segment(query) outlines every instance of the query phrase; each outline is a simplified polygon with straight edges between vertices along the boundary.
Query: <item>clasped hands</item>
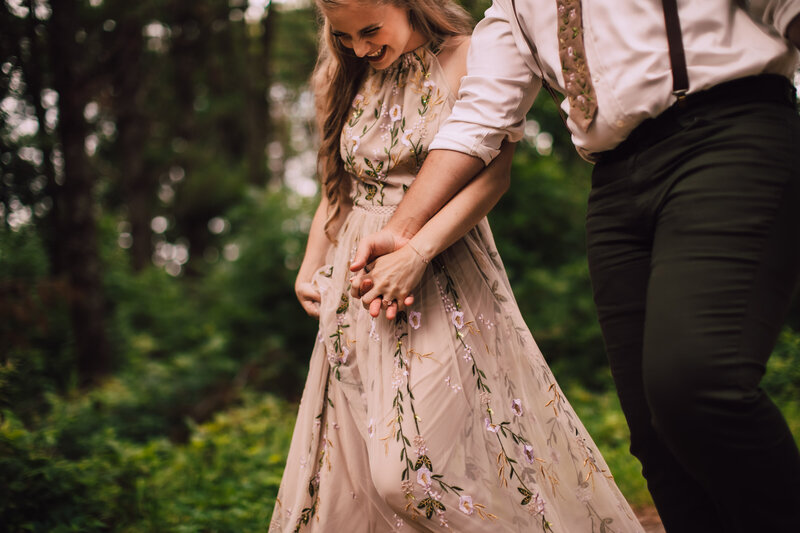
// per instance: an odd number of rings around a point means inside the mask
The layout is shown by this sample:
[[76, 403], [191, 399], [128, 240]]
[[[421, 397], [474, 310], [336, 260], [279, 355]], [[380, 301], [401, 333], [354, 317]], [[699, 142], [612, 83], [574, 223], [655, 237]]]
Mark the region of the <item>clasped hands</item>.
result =
[[372, 317], [378, 317], [383, 309], [387, 319], [394, 319], [399, 312], [414, 304], [414, 296], [410, 293], [419, 283], [425, 270], [427, 263], [405, 239], [384, 228], [361, 240], [350, 268], [355, 274], [351, 279], [351, 297], [360, 298]]

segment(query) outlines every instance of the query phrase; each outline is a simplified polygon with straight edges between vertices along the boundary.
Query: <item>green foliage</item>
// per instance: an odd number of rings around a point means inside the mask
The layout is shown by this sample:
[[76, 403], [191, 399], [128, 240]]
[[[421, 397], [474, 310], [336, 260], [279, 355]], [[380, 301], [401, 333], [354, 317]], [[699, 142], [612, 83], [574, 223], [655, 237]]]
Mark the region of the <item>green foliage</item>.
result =
[[775, 349], [767, 365], [767, 371], [762, 382], [762, 387], [781, 410], [799, 445], [800, 445], [800, 386], [800, 331], [794, 330], [787, 327], [781, 332]]
[[211, 284], [219, 288], [215, 293], [218, 325], [228, 331], [229, 350], [243, 360], [258, 360], [261, 372], [259, 378], [262, 387], [279, 392], [286, 397], [298, 397], [307, 369], [307, 364], [316, 336], [317, 323], [305, 314], [296, 299], [293, 288], [297, 269], [304, 253], [307, 233], [311, 219], [308, 213], [317, 206], [315, 201], [301, 198], [285, 189], [251, 192], [247, 200], [229, 213], [233, 229], [231, 240], [237, 244], [240, 250], [238, 259], [221, 269], [211, 280]]
[[89, 493], [95, 481], [80, 465], [60, 458], [50, 442], [53, 432], [50, 428], [37, 432], [29, 432], [11, 412], [3, 411], [0, 427], [0, 474], [4, 481], [0, 486], [0, 511], [5, 527], [13, 531], [98, 531], [102, 523], [98, 518], [102, 516], [102, 502], [94, 500]]
[[311, 8], [295, 9], [272, 9], [270, 16], [276, 17], [275, 27], [275, 35], [271, 57], [272, 61], [272, 69], [275, 77], [290, 86], [296, 88], [306, 84], [316, 62], [317, 54], [317, 37], [316, 10]]
[[589, 167], [573, 151], [564, 156], [557, 148], [553, 155], [544, 157], [536, 153], [530, 144], [524, 141], [519, 144], [512, 169], [511, 190], [500, 201], [489, 217], [496, 241], [522, 314], [546, 357], [559, 375], [578, 379], [592, 388], [602, 388], [603, 383], [595, 378], [606, 363], [604, 347], [595, 311], [585, 254], [585, 235], [583, 227], [589, 188]]
[[74, 358], [71, 350], [69, 319], [67, 311], [68, 290], [63, 281], [49, 276], [48, 260], [35, 228], [28, 226], [14, 232], [0, 225], [0, 328], [0, 407], [13, 406], [19, 416], [28, 419], [42, 408], [44, 394], [48, 392], [63, 392], [74, 382]]
[[248, 396], [243, 407], [219, 415], [211, 422], [195, 428], [188, 445], [176, 449], [174, 455], [145, 483], [152, 500], [159, 501], [158, 529], [181, 531], [246, 531], [263, 530], [271, 514], [281, 477], [294, 423], [295, 407], [269, 397], [256, 401], [254, 397]]
[[[612, 384], [610, 373], [606, 369], [598, 374], [597, 381], [606, 384], [606, 392], [590, 392], [582, 382], [573, 379], [560, 381], [567, 397], [600, 449], [620, 489], [633, 506], [651, 505], [652, 500], [647, 490], [645, 481], [642, 476], [640, 463], [629, 453], [629, 431]], [[800, 333], [789, 328], [785, 328], [770, 359], [762, 385], [781, 410], [799, 446], [800, 442], [800, 370]]]
[[110, 426], [83, 436], [81, 457], [69, 457], [64, 452], [64, 443], [83, 431], [81, 412], [93, 408], [81, 399], [76, 403], [53, 398], [52, 415], [36, 430], [29, 430], [9, 411], [3, 412], [0, 435], [0, 508], [5, 527], [15, 531], [217, 531], [222, 532], [263, 531], [274, 505], [293, 425], [295, 408], [271, 396], [244, 394], [244, 405], [218, 415], [208, 423], [192, 427], [189, 443], [176, 446], [162, 437], [140, 445], [124, 440]]
[[610, 373], [606, 371], [597, 377], [609, 387], [604, 393], [591, 392], [578, 381], [561, 382], [566, 396], [600, 450], [619, 488], [630, 504], [636, 507], [652, 504], [652, 498], [647, 490], [645, 481], [641, 474], [641, 465], [629, 452], [629, 431], [616, 394], [611, 383]]

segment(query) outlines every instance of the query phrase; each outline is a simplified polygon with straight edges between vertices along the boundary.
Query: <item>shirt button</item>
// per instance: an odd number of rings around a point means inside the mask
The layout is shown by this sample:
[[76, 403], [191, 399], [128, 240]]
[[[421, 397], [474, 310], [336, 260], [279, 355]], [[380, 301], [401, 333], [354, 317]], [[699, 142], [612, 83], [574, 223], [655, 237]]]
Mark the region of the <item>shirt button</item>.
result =
[[625, 121], [619, 120], [616, 122], [616, 126], [619, 128], [620, 128], [624, 127], [625, 123], [623, 122]]

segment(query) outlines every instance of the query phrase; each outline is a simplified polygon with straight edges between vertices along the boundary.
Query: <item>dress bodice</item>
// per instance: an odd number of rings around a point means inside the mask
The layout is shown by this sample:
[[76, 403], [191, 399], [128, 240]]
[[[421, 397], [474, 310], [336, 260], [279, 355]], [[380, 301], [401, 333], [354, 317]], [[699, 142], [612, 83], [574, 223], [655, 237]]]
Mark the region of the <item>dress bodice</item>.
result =
[[341, 134], [341, 154], [346, 170], [352, 177], [351, 197], [356, 206], [392, 206], [399, 203], [423, 163], [429, 146], [441, 123], [450, 114], [456, 95], [449, 87], [436, 54], [429, 45], [404, 54], [389, 68], [379, 71], [369, 67], [363, 83], [352, 104], [352, 112]]

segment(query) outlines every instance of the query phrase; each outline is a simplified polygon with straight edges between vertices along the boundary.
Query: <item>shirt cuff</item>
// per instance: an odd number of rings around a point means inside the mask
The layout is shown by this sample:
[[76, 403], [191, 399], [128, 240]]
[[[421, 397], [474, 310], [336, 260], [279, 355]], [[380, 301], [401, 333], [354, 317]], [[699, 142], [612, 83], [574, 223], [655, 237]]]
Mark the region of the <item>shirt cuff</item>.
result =
[[465, 143], [462, 136], [455, 135], [455, 136], [448, 135], [447, 132], [440, 131], [430, 145], [428, 150], [444, 149], [463, 153], [481, 159], [485, 165], [489, 165], [494, 158], [499, 154], [500, 150], [490, 147], [479, 141], [469, 144]]

